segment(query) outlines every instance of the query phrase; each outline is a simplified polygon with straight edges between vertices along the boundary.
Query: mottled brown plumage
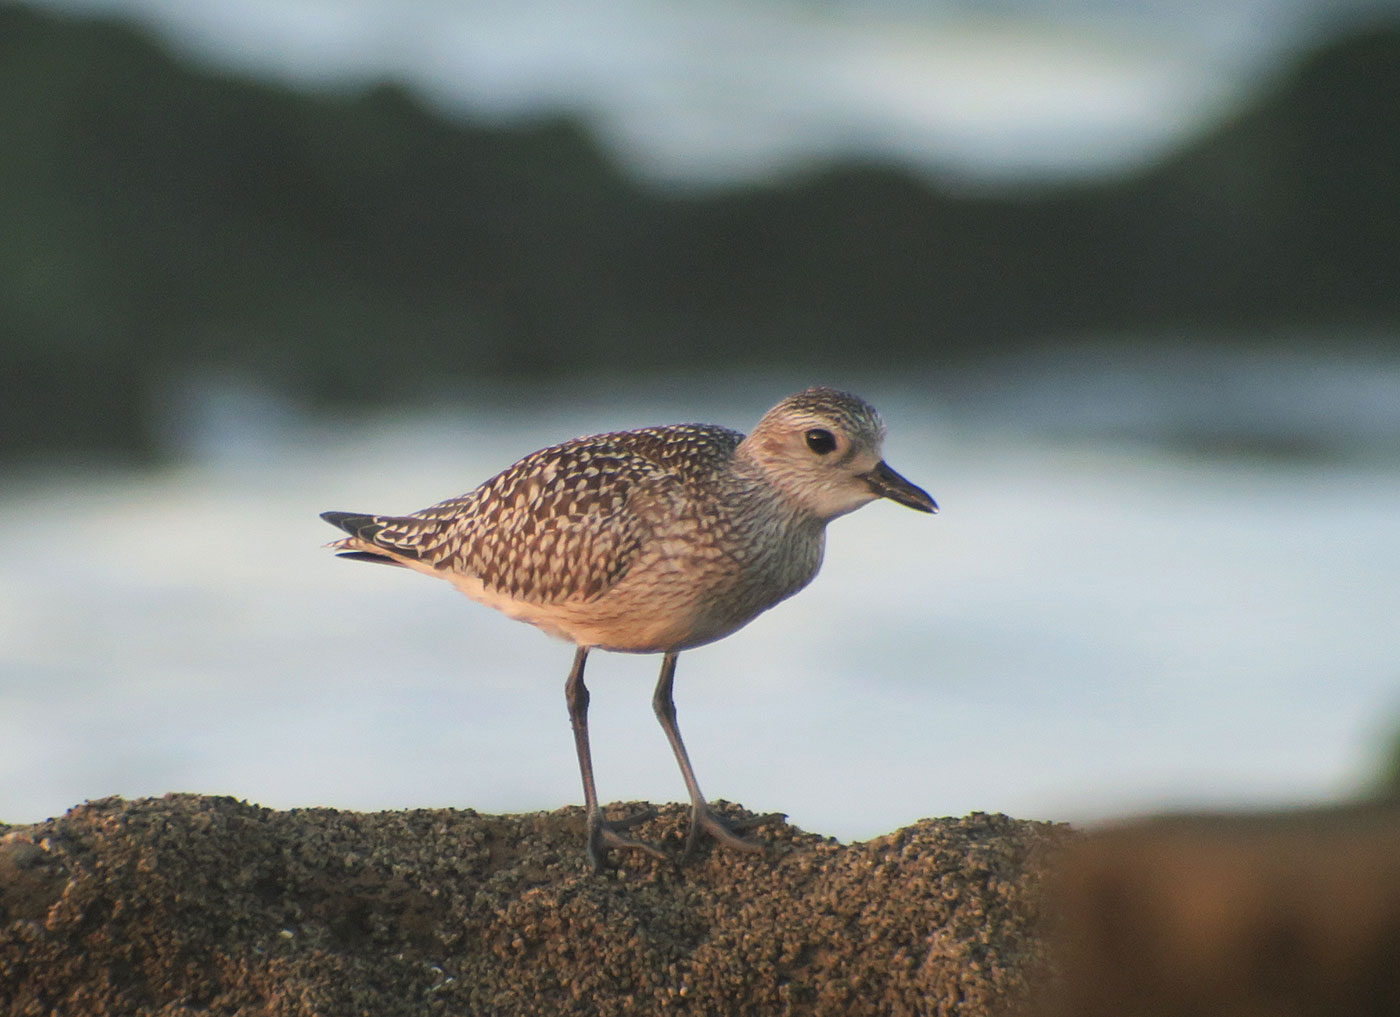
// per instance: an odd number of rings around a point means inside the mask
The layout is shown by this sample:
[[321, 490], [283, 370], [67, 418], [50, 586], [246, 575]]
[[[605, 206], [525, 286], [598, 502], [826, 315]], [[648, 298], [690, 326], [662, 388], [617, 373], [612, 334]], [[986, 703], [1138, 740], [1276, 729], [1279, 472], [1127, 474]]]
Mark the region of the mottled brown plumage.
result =
[[350, 535], [330, 545], [348, 557], [386, 561], [447, 579], [471, 597], [571, 641], [579, 648], [568, 688], [590, 816], [590, 854], [596, 866], [604, 847], [641, 847], [604, 823], [596, 804], [588, 755], [583, 661], [590, 648], [667, 654], [654, 705], [679, 760], [697, 813], [691, 841], [702, 828], [731, 846], [748, 845], [724, 828], [703, 803], [675, 726], [670, 684], [677, 652], [721, 638], [806, 585], [821, 566], [826, 522], [881, 496], [927, 512], [937, 510], [931, 498], [888, 468], [879, 455], [885, 431], [874, 409], [858, 397], [817, 387], [775, 405], [749, 436], [714, 425], [686, 424], [593, 435], [534, 452], [470, 492], [406, 516], [322, 514]]

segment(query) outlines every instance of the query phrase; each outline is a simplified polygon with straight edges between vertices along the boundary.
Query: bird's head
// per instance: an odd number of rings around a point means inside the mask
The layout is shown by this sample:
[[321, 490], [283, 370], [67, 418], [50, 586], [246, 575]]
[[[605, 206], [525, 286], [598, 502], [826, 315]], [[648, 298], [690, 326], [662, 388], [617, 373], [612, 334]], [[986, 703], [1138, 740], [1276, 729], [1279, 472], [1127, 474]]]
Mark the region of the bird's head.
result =
[[937, 505], [928, 494], [899, 475], [882, 460], [885, 427], [873, 407], [856, 396], [828, 388], [812, 388], [785, 399], [768, 411], [739, 447], [738, 454], [760, 468], [766, 479], [802, 510], [824, 521], [850, 512], [882, 496], [922, 512], [937, 512]]

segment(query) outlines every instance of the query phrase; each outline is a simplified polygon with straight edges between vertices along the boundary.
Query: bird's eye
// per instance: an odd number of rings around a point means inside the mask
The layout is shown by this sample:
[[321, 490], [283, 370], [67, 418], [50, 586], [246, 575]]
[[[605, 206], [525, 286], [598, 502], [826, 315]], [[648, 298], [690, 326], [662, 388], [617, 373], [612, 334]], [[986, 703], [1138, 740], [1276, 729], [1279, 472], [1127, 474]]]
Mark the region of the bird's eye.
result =
[[835, 450], [837, 446], [836, 438], [829, 430], [817, 428], [806, 431], [805, 436], [806, 443], [813, 452], [819, 455], [826, 455]]

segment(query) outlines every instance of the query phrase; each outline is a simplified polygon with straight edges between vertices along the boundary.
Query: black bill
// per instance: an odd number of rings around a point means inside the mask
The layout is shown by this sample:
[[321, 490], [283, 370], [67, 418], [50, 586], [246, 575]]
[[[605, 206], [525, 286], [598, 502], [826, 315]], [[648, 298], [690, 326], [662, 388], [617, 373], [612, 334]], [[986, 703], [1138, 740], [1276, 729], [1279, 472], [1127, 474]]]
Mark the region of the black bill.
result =
[[861, 476], [877, 496], [887, 498], [910, 508], [934, 514], [939, 510], [936, 502], [928, 493], [907, 480], [891, 468], [882, 460], [871, 470]]

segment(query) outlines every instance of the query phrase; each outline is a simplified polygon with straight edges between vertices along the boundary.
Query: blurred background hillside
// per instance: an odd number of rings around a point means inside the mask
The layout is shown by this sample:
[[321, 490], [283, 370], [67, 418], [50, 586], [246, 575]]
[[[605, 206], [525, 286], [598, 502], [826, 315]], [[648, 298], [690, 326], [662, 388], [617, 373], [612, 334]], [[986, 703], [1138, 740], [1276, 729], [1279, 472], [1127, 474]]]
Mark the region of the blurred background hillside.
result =
[[1224, 343], [1376, 343], [1393, 350], [1400, 317], [1400, 6], [1237, 0], [1194, 15], [1167, 4], [1019, 3], [977, 16], [978, 5], [831, 4], [675, 5], [521, 6], [513, 16], [479, 4], [239, 5], [67, 0], [42, 6], [0, 4], [0, 370], [9, 381], [0, 414], [0, 456], [9, 461], [69, 450], [155, 455], [157, 406], [178, 379], [205, 368], [232, 369], [314, 400], [407, 399], [466, 380], [681, 368], [941, 364], [1078, 338], [1152, 344], [1185, 333]]
[[[705, 791], [840, 837], [871, 836], [925, 815], [984, 810], [1071, 821], [1171, 805], [1283, 803], [1352, 794], [1394, 744], [1400, 680], [1400, 0], [1055, 0], [580, 2], [449, 0], [38, 0], [0, 4], [0, 532], [15, 535], [0, 558], [0, 821], [31, 821], [101, 794], [230, 793], [272, 806], [553, 808], [579, 798], [561, 694], [568, 650], [421, 577], [348, 564], [325, 553], [320, 510], [407, 512], [469, 489], [530, 450], [580, 433], [694, 419], [746, 429], [780, 396], [818, 382], [857, 390], [889, 421], [888, 460], [941, 502], [936, 519], [878, 504], [834, 525], [822, 574], [809, 590], [729, 639], [684, 656], [676, 693]], [[608, 654], [592, 666], [594, 755], [603, 797], [677, 798], [674, 768], [647, 706], [656, 661]]]

